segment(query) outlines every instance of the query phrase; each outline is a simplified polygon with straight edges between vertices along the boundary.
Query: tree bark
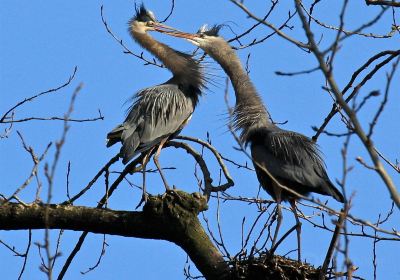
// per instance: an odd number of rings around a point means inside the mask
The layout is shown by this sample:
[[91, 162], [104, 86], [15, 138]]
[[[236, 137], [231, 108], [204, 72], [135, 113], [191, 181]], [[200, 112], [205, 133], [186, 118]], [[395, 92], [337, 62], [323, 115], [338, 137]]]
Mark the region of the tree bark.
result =
[[[180, 191], [176, 191], [159, 196], [151, 196], [141, 211], [119, 211], [68, 205], [44, 204], [35, 204], [23, 205], [19, 203], [0, 203], [0, 230], [15, 230], [38, 229], [61, 229], [79, 231], [86, 231], [94, 233], [115, 235], [148, 239], [166, 240], [174, 243], [182, 248], [189, 256], [201, 273], [208, 279], [227, 279], [231, 276], [229, 267], [204, 230], [197, 216], [202, 211], [207, 209], [206, 198], [197, 193], [189, 194]], [[46, 225], [45, 214], [48, 210], [48, 220]]]

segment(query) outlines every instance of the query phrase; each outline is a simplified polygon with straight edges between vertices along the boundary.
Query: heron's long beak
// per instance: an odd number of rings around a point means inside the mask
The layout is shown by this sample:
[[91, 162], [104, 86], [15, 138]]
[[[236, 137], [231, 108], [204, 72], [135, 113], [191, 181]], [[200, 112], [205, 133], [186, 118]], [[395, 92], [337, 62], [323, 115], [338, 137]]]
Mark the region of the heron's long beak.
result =
[[172, 36], [177, 37], [188, 39], [192, 39], [200, 36], [197, 34], [193, 34], [184, 32], [170, 26], [162, 24], [157, 22], [158, 23], [154, 23], [154, 30], [158, 32], [167, 34]]
[[172, 36], [186, 39], [191, 40], [195, 39], [200, 37], [200, 35], [196, 33], [188, 33], [177, 30], [176, 31], [168, 32], [164, 32], [167, 34]]
[[162, 33], [178, 32], [182, 32], [179, 30], [174, 28], [157, 22], [158, 23], [154, 23], [154, 30], [159, 32]]
[[175, 32], [166, 32], [166, 34], [176, 37], [183, 38], [195, 45], [198, 46], [200, 46], [199, 38], [200, 40], [201, 36], [197, 33], [193, 33], [195, 34], [189, 33], [188, 33], [177, 31], [173, 31]]
[[200, 38], [200, 35], [197, 33], [189, 33], [183, 32], [179, 30], [172, 27], [157, 23], [154, 29], [159, 32], [172, 36], [186, 39], [196, 45], [198, 45], [197, 38]]

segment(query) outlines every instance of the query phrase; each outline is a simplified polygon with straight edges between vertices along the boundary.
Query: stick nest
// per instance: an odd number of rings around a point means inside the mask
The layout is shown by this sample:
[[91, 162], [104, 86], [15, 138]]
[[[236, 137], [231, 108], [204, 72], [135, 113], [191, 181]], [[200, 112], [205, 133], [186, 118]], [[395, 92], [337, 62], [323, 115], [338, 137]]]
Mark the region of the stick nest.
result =
[[233, 279], [271, 280], [302, 280], [309, 279], [307, 280], [319, 279], [319, 274], [320, 270], [309, 264], [300, 262], [280, 256], [275, 256], [271, 257], [266, 254], [264, 254], [259, 257], [248, 258], [231, 262], [233, 273]]

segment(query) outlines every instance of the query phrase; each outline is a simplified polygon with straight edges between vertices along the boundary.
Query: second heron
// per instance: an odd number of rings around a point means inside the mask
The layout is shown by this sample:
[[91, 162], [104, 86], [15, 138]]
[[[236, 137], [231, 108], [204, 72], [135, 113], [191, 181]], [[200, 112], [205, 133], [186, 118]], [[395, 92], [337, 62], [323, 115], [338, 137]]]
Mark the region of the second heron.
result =
[[282, 218], [280, 205], [281, 201], [289, 201], [296, 219], [298, 242], [298, 259], [301, 259], [300, 236], [301, 224], [297, 215], [295, 201], [299, 198], [298, 194], [302, 196], [307, 195], [312, 192], [330, 196], [340, 202], [344, 202], [344, 198], [340, 191], [333, 185], [328, 176], [317, 146], [311, 139], [299, 133], [282, 129], [271, 122], [269, 113], [265, 107], [257, 91], [232, 47], [218, 34], [220, 26], [215, 26], [208, 30], [203, 28], [196, 34], [191, 34], [179, 32], [173, 32], [168, 34], [178, 37], [183, 37], [202, 49], [219, 63], [230, 79], [235, 91], [236, 101], [233, 113], [233, 129], [240, 133], [240, 141], [244, 146], [250, 144], [252, 160], [256, 171], [257, 177], [261, 185], [274, 199], [277, 203], [277, 225], [272, 244], [274, 248]]

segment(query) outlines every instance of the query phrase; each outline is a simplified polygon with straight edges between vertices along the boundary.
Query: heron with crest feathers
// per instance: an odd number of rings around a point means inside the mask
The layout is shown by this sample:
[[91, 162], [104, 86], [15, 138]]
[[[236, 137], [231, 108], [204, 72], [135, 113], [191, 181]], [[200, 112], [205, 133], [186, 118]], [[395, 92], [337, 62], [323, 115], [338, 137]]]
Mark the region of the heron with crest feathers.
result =
[[159, 59], [173, 74], [172, 78], [162, 84], [140, 90], [135, 94], [125, 121], [107, 134], [107, 148], [119, 142], [122, 143], [120, 154], [123, 164], [127, 164], [131, 159], [141, 153], [145, 153], [142, 166], [143, 170], [143, 196], [146, 197], [145, 184], [145, 166], [152, 152], [157, 148], [153, 159], [155, 163], [167, 190], [170, 189], [160, 167], [158, 159], [161, 150], [164, 144], [179, 133], [191, 118], [202, 92], [205, 82], [201, 65], [189, 55], [175, 50], [156, 40], [147, 33], [151, 31], [157, 31], [163, 33], [174, 29], [158, 22], [152, 12], [147, 10], [142, 3], [141, 7], [136, 7], [136, 14], [129, 22], [128, 30], [132, 38], [142, 47]]
[[216, 61], [217, 61], [229, 77], [233, 86], [236, 97], [236, 102], [233, 112], [232, 125], [234, 130], [239, 133], [240, 142], [245, 146], [250, 145], [252, 159], [258, 180], [263, 188], [272, 196], [277, 203], [277, 224], [273, 241], [274, 247], [282, 218], [280, 206], [281, 201], [289, 201], [296, 219], [298, 242], [298, 257], [300, 261], [300, 236], [301, 224], [297, 215], [295, 201], [299, 198], [298, 194], [305, 197], [310, 193], [317, 193], [330, 196], [340, 202], [344, 202], [344, 198], [340, 191], [333, 185], [328, 176], [317, 145], [309, 138], [299, 133], [282, 129], [275, 125], [270, 119], [270, 115], [263, 103], [260, 96], [241, 63], [237, 55], [228, 42], [218, 35], [221, 25], [216, 25], [209, 29], [204, 26], [195, 34], [173, 31], [166, 34], [186, 39], [202, 49]]

